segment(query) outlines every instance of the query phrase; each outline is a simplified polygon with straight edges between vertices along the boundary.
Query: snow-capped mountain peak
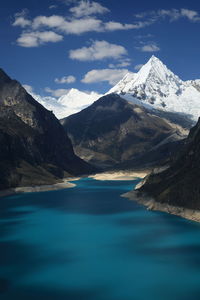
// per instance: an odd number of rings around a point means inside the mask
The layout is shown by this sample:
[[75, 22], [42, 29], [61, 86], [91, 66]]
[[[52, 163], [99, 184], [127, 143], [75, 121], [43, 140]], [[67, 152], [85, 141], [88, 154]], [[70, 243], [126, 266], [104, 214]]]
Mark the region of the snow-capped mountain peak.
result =
[[77, 108], [79, 107], [83, 109], [84, 108], [92, 104], [95, 100], [99, 99], [102, 95], [95, 92], [94, 91], [90, 92], [84, 92], [74, 88], [73, 88], [69, 90], [69, 91], [66, 95], [62, 96], [58, 99], [58, 103], [59, 103], [69, 108]]
[[152, 56], [148, 62], [140, 69], [137, 75], [135, 82], [135, 84], [140, 84], [147, 83], [147, 81], [153, 80], [156, 84], [156, 81], [159, 81], [159, 83], [165, 83], [167, 79], [167, 81], [169, 81], [174, 82], [179, 84], [181, 81], [177, 76], [166, 67], [157, 57], [153, 56]]
[[154, 56], [152, 56], [146, 64], [140, 69], [138, 73], [129, 73], [106, 94], [117, 93], [129, 101], [140, 101], [141, 105], [163, 110], [188, 114], [195, 120], [200, 116], [200, 88], [198, 91], [197, 84], [200, 82], [185, 82], [183, 81], [163, 64], [161, 60]]
[[24, 85], [24, 88], [28, 90], [26, 91], [33, 96], [33, 98], [41, 104], [47, 109], [53, 111], [53, 112], [58, 119], [61, 119], [78, 112], [90, 105], [100, 98], [102, 95], [92, 91], [93, 92], [84, 92], [74, 88], [70, 89], [67, 94], [62, 96], [58, 99], [54, 97], [43, 97], [34, 93], [27, 87], [29, 86]]
[[[130, 93], [138, 98], [146, 98], [150, 97], [152, 102], [154, 96], [156, 102], [156, 98], [162, 95], [166, 97], [173, 92], [178, 92], [182, 83], [178, 76], [177, 76], [172, 72], [156, 57], [152, 56], [146, 64], [140, 69], [138, 73], [133, 73], [132, 77], [128, 74], [115, 86], [107, 93]], [[129, 80], [126, 79], [129, 78]]]

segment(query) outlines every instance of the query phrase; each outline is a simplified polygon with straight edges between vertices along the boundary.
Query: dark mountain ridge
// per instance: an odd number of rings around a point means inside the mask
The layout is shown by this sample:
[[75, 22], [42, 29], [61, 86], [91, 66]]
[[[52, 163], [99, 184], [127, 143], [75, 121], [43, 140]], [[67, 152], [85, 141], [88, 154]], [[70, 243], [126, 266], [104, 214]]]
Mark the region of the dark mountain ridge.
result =
[[[76, 154], [85, 160], [99, 167], [106, 169], [124, 169], [154, 166], [159, 162], [166, 159], [180, 146], [178, 142], [186, 136], [182, 133], [183, 128], [179, 124], [174, 125], [162, 116], [169, 116], [168, 113], [163, 112], [161, 116], [157, 113], [148, 110], [142, 106], [131, 103], [115, 94], [110, 94], [101, 98], [89, 107], [78, 113], [61, 120], [61, 124], [63, 125], [71, 140]], [[179, 117], [179, 123], [181, 123], [181, 117]], [[174, 145], [172, 142], [176, 142]]]
[[141, 188], [138, 191], [138, 195], [142, 195], [145, 194], [153, 198], [158, 203], [167, 204], [180, 207], [181, 208], [188, 208], [194, 210], [200, 210], [200, 142], [200, 118], [198, 122], [191, 130], [188, 137], [185, 141], [184, 145], [181, 152], [176, 157], [170, 167], [164, 171], [159, 173], [155, 172], [145, 179], [145, 181]]
[[88, 173], [95, 169], [75, 155], [73, 149], [71, 142], [61, 125], [52, 112], [47, 110], [30, 96], [21, 85], [20, 83], [15, 80], [10, 79], [4, 71], [0, 68], [0, 160], [1, 175], [0, 182], [0, 189], [22, 185], [48, 184], [53, 183], [58, 179], [62, 178], [66, 175], [76, 175]]

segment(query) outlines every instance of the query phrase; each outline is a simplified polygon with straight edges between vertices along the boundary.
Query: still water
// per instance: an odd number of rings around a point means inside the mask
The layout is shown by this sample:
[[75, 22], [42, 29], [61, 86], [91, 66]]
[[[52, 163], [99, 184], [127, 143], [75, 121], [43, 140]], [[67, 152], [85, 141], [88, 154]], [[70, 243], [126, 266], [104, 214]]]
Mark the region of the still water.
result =
[[148, 211], [137, 203], [119, 196], [132, 189], [139, 181], [99, 181], [91, 179], [82, 179], [75, 182], [77, 186], [73, 188], [57, 191], [16, 195], [0, 199], [0, 300], [38, 300], [42, 299], [55, 300], [168, 300], [200, 300], [200, 224], [162, 213]]

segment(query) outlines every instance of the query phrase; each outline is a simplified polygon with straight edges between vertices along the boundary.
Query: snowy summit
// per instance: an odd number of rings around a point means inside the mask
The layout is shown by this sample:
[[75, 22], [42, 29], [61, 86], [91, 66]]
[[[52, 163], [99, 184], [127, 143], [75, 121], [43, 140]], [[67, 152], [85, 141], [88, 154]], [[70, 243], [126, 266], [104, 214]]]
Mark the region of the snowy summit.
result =
[[78, 112], [89, 106], [101, 97], [102, 95], [92, 91], [93, 92], [86, 92], [80, 91], [77, 89], [72, 88], [64, 95], [57, 99], [53, 97], [44, 97], [35, 94], [25, 86], [23, 87], [26, 88], [27, 92], [32, 95], [34, 99], [44, 106], [47, 109], [53, 111], [53, 112], [58, 119], [61, 119], [68, 116]]
[[138, 73], [127, 73], [124, 78], [112, 88], [111, 88], [107, 94], [111, 93], [115, 93], [120, 95], [129, 101], [134, 101], [143, 105], [146, 106], [167, 111], [182, 113], [189, 115], [193, 120], [197, 120], [200, 114], [200, 88], [198, 80], [184, 82], [164, 65], [156, 56], [152, 56], [148, 62], [142, 67]]

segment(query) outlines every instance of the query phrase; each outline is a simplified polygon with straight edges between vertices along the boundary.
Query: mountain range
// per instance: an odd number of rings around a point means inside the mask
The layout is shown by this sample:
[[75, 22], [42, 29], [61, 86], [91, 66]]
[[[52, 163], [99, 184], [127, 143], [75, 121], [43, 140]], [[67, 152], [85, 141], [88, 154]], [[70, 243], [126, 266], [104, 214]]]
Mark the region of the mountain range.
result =
[[198, 80], [184, 82], [164, 65], [158, 58], [152, 56], [148, 62], [140, 69], [138, 73], [129, 73], [118, 83], [103, 96], [88, 107], [77, 113], [60, 120], [71, 140], [76, 154], [88, 162], [102, 168], [117, 168], [122, 169], [140, 167], [150, 167], [164, 163], [165, 159], [170, 157], [180, 144], [182, 139], [184, 139], [200, 113], [200, 89]]
[[[135, 104], [144, 106], [148, 109], [155, 109], [160, 111], [164, 111], [181, 114], [190, 119], [193, 120], [193, 124], [197, 121], [200, 114], [200, 80], [195, 80], [183, 81], [163, 64], [161, 60], [154, 56], [152, 56], [146, 64], [136, 73], [128, 73], [113, 87], [104, 95], [113, 93], [119, 95], [126, 100]], [[70, 115], [78, 112], [89, 106], [97, 100], [103, 95], [93, 92], [83, 92], [76, 89], [70, 89], [67, 94], [58, 99], [51, 97], [42, 97], [38, 95], [32, 94], [35, 99], [48, 109], [53, 111], [57, 118], [61, 119]]]
[[[200, 120], [187, 137], [188, 132], [200, 113], [200, 80], [183, 81], [175, 75], [156, 57], [152, 56], [150, 60], [140, 70], [137, 74], [129, 73], [104, 96], [94, 93], [89, 94], [73, 89], [57, 100], [52, 97], [41, 97], [35, 94], [36, 101], [17, 81], [10, 78], [4, 71], [0, 69], [0, 166], [1, 170], [0, 189], [19, 186], [29, 186], [54, 183], [66, 176], [87, 174], [104, 169], [118, 169], [122, 170], [156, 168], [139, 189], [138, 194], [144, 194], [154, 198], [155, 203], [195, 210], [200, 209], [199, 198], [200, 192], [198, 183], [200, 150], [199, 146], [200, 134]], [[56, 110], [56, 116], [69, 116], [58, 121], [54, 114]]]

